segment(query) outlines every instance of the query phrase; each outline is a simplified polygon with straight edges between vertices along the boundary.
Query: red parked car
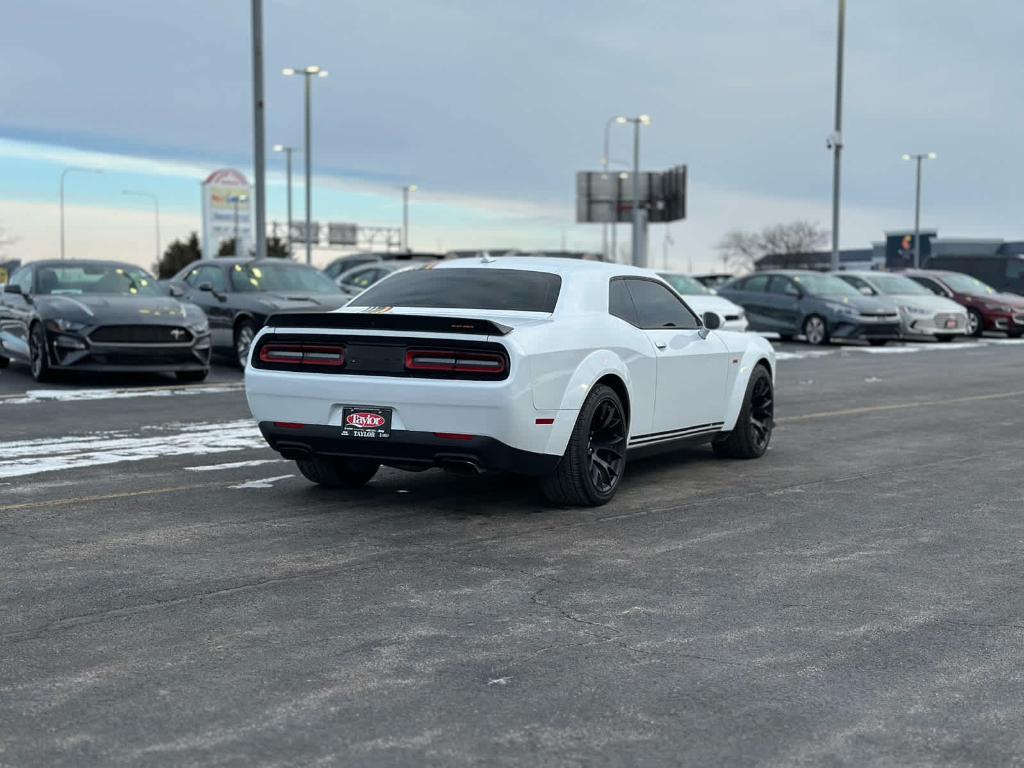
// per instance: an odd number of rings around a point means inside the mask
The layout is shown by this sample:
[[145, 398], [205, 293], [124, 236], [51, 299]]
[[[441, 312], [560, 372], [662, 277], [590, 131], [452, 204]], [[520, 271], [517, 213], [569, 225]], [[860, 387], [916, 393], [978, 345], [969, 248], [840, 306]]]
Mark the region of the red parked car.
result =
[[1011, 338], [1017, 338], [1024, 334], [1024, 297], [1015, 294], [1001, 293], [974, 277], [956, 272], [937, 270], [906, 270], [904, 274], [939, 295], [951, 298], [968, 309], [968, 334], [980, 337], [985, 330], [1004, 332]]

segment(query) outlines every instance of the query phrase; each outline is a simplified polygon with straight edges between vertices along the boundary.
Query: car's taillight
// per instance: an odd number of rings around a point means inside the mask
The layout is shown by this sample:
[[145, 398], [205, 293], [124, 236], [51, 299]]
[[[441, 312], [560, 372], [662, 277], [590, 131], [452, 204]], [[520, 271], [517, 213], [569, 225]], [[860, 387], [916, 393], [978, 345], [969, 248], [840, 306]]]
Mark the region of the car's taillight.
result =
[[411, 371], [444, 372], [499, 375], [505, 373], [507, 366], [506, 360], [502, 355], [494, 353], [457, 350], [418, 350], [414, 349], [406, 351], [405, 368]]
[[337, 345], [330, 345], [291, 343], [277, 343], [272, 342], [262, 345], [259, 354], [259, 360], [264, 363], [275, 364], [311, 366], [343, 367], [345, 363], [345, 351], [343, 346]]

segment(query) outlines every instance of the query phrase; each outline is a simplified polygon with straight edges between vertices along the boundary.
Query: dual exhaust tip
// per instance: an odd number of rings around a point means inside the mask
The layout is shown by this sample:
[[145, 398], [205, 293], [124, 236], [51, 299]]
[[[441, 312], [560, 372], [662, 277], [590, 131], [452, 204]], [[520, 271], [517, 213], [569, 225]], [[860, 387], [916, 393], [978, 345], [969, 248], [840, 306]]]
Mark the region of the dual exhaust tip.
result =
[[[480, 475], [485, 471], [476, 460], [470, 457], [458, 456], [440, 456], [435, 459], [435, 464], [446, 471], [462, 475]], [[300, 444], [288, 444], [278, 443], [275, 447], [284, 459], [298, 461], [309, 460], [315, 457], [314, 452], [307, 446]]]

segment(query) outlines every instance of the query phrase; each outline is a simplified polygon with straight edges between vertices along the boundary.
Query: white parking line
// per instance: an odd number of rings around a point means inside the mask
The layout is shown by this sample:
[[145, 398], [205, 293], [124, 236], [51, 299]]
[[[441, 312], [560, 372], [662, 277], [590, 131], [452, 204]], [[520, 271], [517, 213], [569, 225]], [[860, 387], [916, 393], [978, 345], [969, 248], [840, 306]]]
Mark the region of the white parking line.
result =
[[0, 407], [40, 403], [71, 402], [112, 399], [218, 394], [241, 391], [245, 385], [241, 383], [226, 383], [213, 385], [169, 386], [138, 388], [49, 389], [29, 390], [25, 392], [0, 396]]
[[251, 489], [270, 488], [276, 482], [296, 476], [292, 474], [285, 475], [247, 481], [242, 483], [229, 486], [232, 489]]
[[259, 429], [250, 419], [219, 423], [168, 424], [133, 430], [119, 430], [32, 440], [0, 442], [0, 479], [73, 469], [181, 455], [204, 455], [266, 447]]

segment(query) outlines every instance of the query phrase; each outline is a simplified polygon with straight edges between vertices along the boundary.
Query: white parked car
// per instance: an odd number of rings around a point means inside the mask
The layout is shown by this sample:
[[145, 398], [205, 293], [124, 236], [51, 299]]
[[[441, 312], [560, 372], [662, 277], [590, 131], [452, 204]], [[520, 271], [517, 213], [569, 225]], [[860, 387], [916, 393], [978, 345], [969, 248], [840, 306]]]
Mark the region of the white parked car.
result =
[[741, 332], [746, 331], [749, 325], [744, 309], [730, 300], [716, 294], [691, 275], [671, 272], [659, 272], [660, 276], [674, 288], [694, 311], [701, 315], [707, 312], [714, 312], [722, 318], [722, 329]]
[[773, 431], [775, 352], [759, 336], [716, 330], [717, 314], [702, 320], [653, 271], [568, 258], [486, 257], [436, 263], [394, 274], [367, 289], [343, 309], [326, 313], [281, 313], [270, 318], [253, 343], [244, 381], [249, 405], [267, 441], [314, 483], [348, 488], [365, 484], [381, 465], [413, 470], [436, 466], [464, 472], [498, 470], [538, 476], [548, 499], [561, 504], [598, 505], [611, 499], [620, 483], [628, 457], [695, 442], [711, 443], [719, 455], [754, 459], [766, 451]]
[[968, 314], [966, 308], [952, 300], [935, 294], [927, 288], [904, 275], [874, 271], [846, 271], [834, 273], [865, 295], [874, 296], [885, 296], [895, 301], [899, 307], [902, 336], [934, 336], [939, 342], [947, 342], [956, 336], [965, 336], [968, 332]]

